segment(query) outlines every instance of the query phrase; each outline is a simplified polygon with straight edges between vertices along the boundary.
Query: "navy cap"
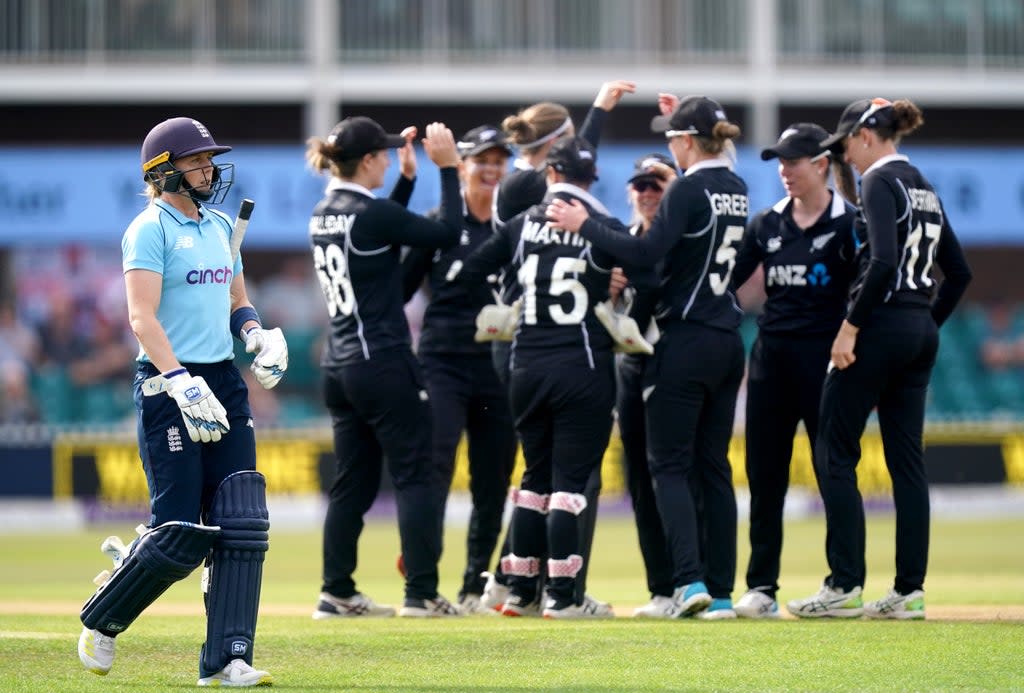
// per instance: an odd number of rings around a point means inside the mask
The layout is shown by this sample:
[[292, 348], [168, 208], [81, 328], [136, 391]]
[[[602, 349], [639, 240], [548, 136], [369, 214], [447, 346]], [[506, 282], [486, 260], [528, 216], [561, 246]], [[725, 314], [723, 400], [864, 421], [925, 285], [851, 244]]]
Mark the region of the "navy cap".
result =
[[230, 151], [232, 147], [219, 145], [215, 142], [209, 130], [200, 121], [187, 117], [176, 117], [161, 122], [150, 130], [142, 144], [141, 153], [141, 165], [144, 174], [161, 164], [202, 152], [211, 152], [218, 154]]
[[508, 156], [512, 156], [512, 151], [507, 141], [507, 136], [501, 129], [491, 125], [481, 125], [465, 133], [456, 144], [460, 157], [465, 158], [480, 154], [490, 149], [498, 149], [502, 151]]
[[673, 113], [667, 116], [658, 116], [652, 119], [651, 124], [652, 131], [658, 133], [667, 133], [669, 137], [678, 134], [688, 134], [710, 137], [713, 133], [714, 127], [718, 122], [727, 120], [725, 112], [721, 105], [714, 100], [704, 96], [688, 96], [681, 99]]
[[819, 125], [811, 123], [795, 123], [787, 127], [781, 134], [776, 144], [761, 151], [761, 158], [766, 161], [774, 158], [789, 159], [814, 158], [828, 152], [827, 148], [823, 147], [822, 143], [830, 134]]
[[552, 145], [545, 159], [545, 163], [570, 179], [580, 181], [593, 181], [598, 180], [596, 173], [596, 152], [592, 145], [580, 136], [561, 138]]
[[660, 164], [675, 170], [675, 164], [670, 157], [661, 153], [651, 153], [637, 159], [634, 163], [634, 170], [627, 183], [632, 183], [637, 180], [646, 179], [659, 182], [664, 184], [665, 180], [657, 171], [654, 167]]
[[376, 121], [364, 116], [346, 117], [334, 126], [327, 138], [329, 144], [340, 150], [340, 154], [335, 157], [342, 161], [357, 159], [371, 152], [392, 148], [401, 148], [406, 144], [406, 140], [399, 135], [387, 133]]
[[821, 144], [826, 149], [841, 149], [841, 144], [846, 137], [865, 127], [873, 129], [878, 127], [892, 124], [894, 115], [891, 102], [883, 98], [876, 98], [872, 99], [862, 99], [849, 104], [841, 115], [835, 134], [825, 139]]

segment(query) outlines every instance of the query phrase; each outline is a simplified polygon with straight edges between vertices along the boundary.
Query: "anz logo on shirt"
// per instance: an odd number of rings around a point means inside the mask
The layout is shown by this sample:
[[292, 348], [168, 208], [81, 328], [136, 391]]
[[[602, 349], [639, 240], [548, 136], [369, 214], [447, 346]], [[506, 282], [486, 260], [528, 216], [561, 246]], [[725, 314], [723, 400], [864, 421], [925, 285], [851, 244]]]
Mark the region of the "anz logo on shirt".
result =
[[825, 287], [831, 282], [831, 278], [824, 263], [817, 263], [811, 267], [809, 273], [806, 265], [775, 265], [767, 268], [767, 286], [808, 286]]

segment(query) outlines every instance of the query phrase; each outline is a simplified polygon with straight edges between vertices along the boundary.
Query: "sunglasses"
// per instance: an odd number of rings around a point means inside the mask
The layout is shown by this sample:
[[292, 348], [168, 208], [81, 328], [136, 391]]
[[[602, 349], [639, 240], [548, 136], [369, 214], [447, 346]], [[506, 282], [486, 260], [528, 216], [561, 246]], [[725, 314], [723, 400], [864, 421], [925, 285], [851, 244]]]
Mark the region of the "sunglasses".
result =
[[632, 187], [636, 192], [641, 193], [645, 192], [649, 190], [656, 192], [660, 192], [663, 190], [661, 186], [654, 182], [642, 180], [639, 180], [632, 183]]

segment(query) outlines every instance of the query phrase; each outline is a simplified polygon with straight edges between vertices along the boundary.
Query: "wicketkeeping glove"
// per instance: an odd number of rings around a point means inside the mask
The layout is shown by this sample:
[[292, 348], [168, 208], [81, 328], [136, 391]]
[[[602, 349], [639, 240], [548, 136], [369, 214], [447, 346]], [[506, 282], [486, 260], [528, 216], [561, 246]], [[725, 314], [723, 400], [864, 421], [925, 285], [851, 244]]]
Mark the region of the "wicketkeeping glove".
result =
[[190, 375], [185, 369], [181, 369], [176, 373], [164, 376], [167, 391], [169, 396], [173, 398], [181, 410], [189, 436], [193, 442], [218, 442], [230, 428], [226, 415], [226, 411], [202, 377]]
[[270, 389], [276, 386], [286, 372], [288, 365], [288, 349], [286, 341], [280, 328], [266, 330], [261, 327], [252, 327], [245, 334], [246, 352], [251, 353], [257, 352], [251, 366], [252, 372], [261, 385], [266, 389]]

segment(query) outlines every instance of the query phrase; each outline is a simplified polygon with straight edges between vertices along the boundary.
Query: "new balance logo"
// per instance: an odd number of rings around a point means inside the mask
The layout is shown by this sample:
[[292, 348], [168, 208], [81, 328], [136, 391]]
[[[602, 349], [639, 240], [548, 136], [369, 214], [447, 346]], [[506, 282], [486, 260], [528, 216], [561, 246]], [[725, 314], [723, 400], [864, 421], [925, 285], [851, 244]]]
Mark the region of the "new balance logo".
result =
[[191, 236], [178, 236], [172, 250], [189, 249], [194, 247], [194, 238]]

